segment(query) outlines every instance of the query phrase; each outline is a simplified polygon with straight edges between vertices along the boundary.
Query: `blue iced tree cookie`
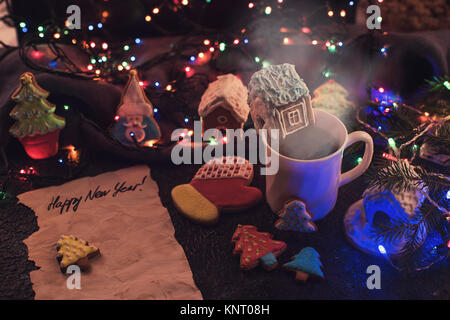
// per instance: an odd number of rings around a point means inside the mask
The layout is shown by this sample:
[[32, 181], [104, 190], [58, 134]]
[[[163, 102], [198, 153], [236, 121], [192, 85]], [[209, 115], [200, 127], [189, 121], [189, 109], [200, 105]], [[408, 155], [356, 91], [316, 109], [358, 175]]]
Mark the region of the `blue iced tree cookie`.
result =
[[280, 230], [287, 231], [309, 232], [313, 232], [318, 230], [317, 226], [312, 221], [312, 215], [306, 210], [306, 204], [302, 201], [297, 199], [286, 202], [283, 209], [278, 212], [279, 219], [275, 223], [275, 227]]
[[312, 276], [324, 279], [324, 275], [321, 269], [322, 265], [319, 254], [313, 247], [307, 247], [302, 249], [299, 253], [294, 256], [291, 261], [283, 265], [283, 268], [296, 272], [296, 280], [306, 282], [309, 276]]

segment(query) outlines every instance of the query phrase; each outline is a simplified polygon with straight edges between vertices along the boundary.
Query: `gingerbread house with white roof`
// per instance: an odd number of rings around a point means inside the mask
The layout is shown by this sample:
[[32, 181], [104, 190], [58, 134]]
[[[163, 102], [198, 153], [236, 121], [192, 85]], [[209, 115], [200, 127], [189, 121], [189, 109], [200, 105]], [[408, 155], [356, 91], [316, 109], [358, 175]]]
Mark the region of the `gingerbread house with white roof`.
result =
[[247, 89], [239, 78], [232, 74], [218, 76], [216, 81], [210, 83], [207, 89], [203, 95], [198, 110], [198, 112], [202, 119], [203, 130], [214, 128], [221, 130], [242, 128], [248, 117], [250, 110], [247, 101], [248, 92]]

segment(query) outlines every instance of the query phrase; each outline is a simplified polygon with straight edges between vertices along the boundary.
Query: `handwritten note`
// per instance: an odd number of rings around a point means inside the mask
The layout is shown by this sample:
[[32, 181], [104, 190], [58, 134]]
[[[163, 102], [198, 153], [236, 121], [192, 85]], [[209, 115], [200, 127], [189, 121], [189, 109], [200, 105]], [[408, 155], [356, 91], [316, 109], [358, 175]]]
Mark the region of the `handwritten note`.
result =
[[[147, 166], [137, 166], [94, 176], [78, 179], [65, 184], [36, 190], [19, 195], [19, 201], [34, 210], [40, 229], [23, 242], [28, 246], [29, 257], [40, 269], [29, 273], [37, 299], [202, 299], [201, 294], [193, 280], [192, 274], [183, 249], [174, 237], [175, 232], [167, 209], [163, 207], [158, 194], [158, 185], [151, 179], [150, 170]], [[62, 234], [74, 235], [101, 249], [101, 255], [93, 261], [91, 271], [81, 275], [81, 290], [69, 290], [66, 285], [67, 275], [61, 273], [56, 258], [56, 242]]]
[[63, 198], [59, 195], [53, 196], [50, 202], [47, 207], [47, 211], [57, 210], [60, 214], [71, 211], [75, 212], [78, 210], [80, 203], [90, 201], [101, 198], [110, 196], [114, 198], [122, 193], [133, 191], [143, 191], [140, 187], [144, 185], [147, 175], [145, 175], [140, 183], [130, 184], [126, 181], [119, 181], [115, 183], [113, 188], [109, 188], [102, 186], [98, 185], [95, 189], [91, 189], [84, 195], [68, 198]]

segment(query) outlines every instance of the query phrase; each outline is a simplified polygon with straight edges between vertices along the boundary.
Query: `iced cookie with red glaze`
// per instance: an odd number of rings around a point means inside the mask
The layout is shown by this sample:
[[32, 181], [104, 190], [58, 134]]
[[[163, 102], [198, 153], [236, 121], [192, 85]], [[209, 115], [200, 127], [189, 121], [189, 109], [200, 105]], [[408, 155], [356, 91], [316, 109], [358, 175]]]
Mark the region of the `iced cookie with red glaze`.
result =
[[232, 212], [244, 210], [257, 204], [262, 198], [262, 193], [259, 189], [249, 186], [253, 178], [253, 165], [243, 158], [235, 157], [224, 157], [220, 159], [214, 159], [201, 167], [189, 184], [180, 185], [172, 189], [171, 196], [178, 211], [193, 221], [204, 224], [212, 224], [217, 223], [221, 212]]
[[264, 269], [269, 271], [275, 269], [278, 264], [277, 258], [284, 252], [287, 246], [286, 243], [272, 239], [273, 235], [266, 232], [258, 232], [256, 227], [251, 225], [239, 225], [233, 235], [232, 240], [235, 244], [235, 248], [233, 253], [237, 255], [240, 254], [240, 266], [242, 270], [249, 270], [254, 268], [261, 263]]

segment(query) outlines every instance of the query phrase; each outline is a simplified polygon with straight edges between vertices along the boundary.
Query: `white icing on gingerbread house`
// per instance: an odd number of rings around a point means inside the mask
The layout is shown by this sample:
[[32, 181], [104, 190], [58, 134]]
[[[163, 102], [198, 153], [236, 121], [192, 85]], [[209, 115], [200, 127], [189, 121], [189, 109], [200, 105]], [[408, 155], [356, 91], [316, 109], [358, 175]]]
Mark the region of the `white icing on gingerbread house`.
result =
[[314, 124], [314, 116], [311, 105], [311, 100], [307, 86], [297, 73], [294, 65], [287, 64], [271, 65], [253, 74], [249, 84], [249, 102], [251, 109], [251, 113], [256, 129], [281, 129], [283, 138], [308, 126]]
[[233, 129], [241, 128], [248, 117], [250, 110], [247, 101], [248, 92], [247, 89], [239, 78], [232, 74], [218, 76], [216, 81], [210, 83], [201, 100], [198, 110], [199, 115], [203, 118], [204, 129], [214, 128]]

